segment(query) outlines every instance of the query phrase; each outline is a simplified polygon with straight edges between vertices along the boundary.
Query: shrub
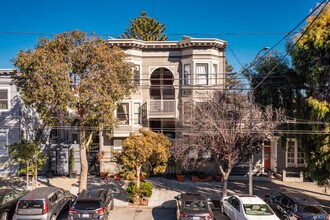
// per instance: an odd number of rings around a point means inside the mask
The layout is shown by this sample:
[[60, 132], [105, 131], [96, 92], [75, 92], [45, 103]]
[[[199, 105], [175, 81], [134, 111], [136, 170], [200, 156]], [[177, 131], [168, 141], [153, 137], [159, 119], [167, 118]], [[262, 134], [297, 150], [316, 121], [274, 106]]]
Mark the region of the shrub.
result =
[[198, 172], [197, 175], [198, 178], [201, 179], [206, 179], [208, 176], [208, 174], [204, 172]]
[[137, 188], [136, 182], [129, 182], [128, 186], [126, 190], [128, 194], [130, 201], [134, 203], [138, 203], [142, 201], [145, 197], [151, 197], [152, 194], [153, 184], [149, 182], [141, 181], [140, 185], [140, 189]]

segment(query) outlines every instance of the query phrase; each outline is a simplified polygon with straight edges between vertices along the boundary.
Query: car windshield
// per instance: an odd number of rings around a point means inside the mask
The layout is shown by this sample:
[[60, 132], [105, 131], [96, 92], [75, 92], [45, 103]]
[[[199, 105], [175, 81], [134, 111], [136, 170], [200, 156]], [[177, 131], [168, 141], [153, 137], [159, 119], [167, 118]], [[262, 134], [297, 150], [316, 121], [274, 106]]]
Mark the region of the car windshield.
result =
[[18, 205], [18, 209], [42, 209], [43, 207], [43, 201], [41, 200], [21, 200]]
[[297, 211], [302, 212], [300, 213], [313, 214], [318, 214], [323, 213], [323, 211], [321, 207], [317, 206], [310, 206], [302, 205], [298, 205], [297, 207]]
[[269, 205], [263, 204], [244, 204], [244, 210], [247, 215], [272, 215], [274, 214], [272, 210], [267, 206]]
[[195, 201], [186, 201], [184, 207], [185, 209], [192, 210], [207, 210], [207, 202], [205, 201], [199, 201], [193, 200]]
[[74, 209], [79, 210], [94, 210], [100, 208], [101, 206], [100, 202], [98, 201], [84, 200], [80, 201], [78, 200], [74, 206]]

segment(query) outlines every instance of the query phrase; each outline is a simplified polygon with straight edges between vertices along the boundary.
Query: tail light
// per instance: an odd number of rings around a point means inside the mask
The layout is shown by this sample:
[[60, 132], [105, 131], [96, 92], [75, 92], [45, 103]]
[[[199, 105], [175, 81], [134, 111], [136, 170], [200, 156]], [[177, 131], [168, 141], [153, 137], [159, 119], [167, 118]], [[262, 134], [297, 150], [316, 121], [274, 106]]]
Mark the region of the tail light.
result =
[[189, 217], [189, 215], [185, 214], [184, 215], [181, 211], [180, 213], [180, 217]]
[[77, 214], [77, 211], [75, 209], [71, 208], [69, 210], [70, 215], [71, 214]]
[[302, 217], [294, 213], [292, 213], [292, 216], [298, 219], [302, 219]]
[[211, 212], [207, 217], [208, 219], [212, 219], [213, 218], [213, 214]]
[[100, 209], [96, 209], [95, 212], [97, 214], [104, 214], [105, 210], [105, 208], [98, 208]]
[[46, 214], [47, 213], [49, 209], [48, 204], [46, 201], [43, 201], [43, 210], [42, 214]]

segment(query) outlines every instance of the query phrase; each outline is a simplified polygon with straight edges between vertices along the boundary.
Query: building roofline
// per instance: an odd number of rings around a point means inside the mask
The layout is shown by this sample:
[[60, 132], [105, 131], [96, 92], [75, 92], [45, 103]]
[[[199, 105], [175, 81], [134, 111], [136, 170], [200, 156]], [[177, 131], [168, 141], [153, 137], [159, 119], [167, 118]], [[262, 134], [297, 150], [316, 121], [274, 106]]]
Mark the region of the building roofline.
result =
[[144, 49], [147, 48], [186, 48], [194, 46], [206, 47], [204, 46], [219, 48], [223, 49], [227, 47], [227, 42], [219, 39], [213, 38], [194, 38], [186, 36], [183, 36], [183, 39], [179, 41], [145, 41], [137, 39], [119, 39], [109, 38], [108, 41], [109, 44], [120, 47], [131, 47]]

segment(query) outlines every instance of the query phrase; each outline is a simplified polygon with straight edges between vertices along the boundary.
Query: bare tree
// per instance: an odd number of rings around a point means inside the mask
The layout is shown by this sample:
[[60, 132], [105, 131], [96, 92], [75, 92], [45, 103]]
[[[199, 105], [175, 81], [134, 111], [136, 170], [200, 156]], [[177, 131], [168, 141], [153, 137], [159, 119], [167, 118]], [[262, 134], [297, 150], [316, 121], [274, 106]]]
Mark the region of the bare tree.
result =
[[[235, 165], [248, 160], [251, 155], [260, 151], [263, 142], [272, 136], [272, 132], [280, 122], [283, 114], [280, 110], [273, 111], [270, 105], [263, 109], [256, 105], [251, 105], [246, 94], [238, 93], [224, 93], [216, 92], [212, 100], [195, 103], [193, 108], [190, 129], [185, 129], [175, 146], [175, 157], [186, 165], [190, 164], [199, 165], [206, 160], [205, 154], [208, 153], [214, 158], [216, 165], [223, 177], [223, 196], [227, 196], [227, 181], [231, 171]], [[252, 117], [251, 119], [250, 108], [252, 108]]]

